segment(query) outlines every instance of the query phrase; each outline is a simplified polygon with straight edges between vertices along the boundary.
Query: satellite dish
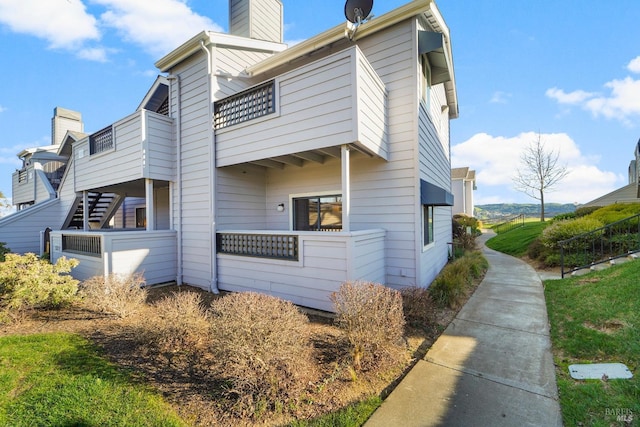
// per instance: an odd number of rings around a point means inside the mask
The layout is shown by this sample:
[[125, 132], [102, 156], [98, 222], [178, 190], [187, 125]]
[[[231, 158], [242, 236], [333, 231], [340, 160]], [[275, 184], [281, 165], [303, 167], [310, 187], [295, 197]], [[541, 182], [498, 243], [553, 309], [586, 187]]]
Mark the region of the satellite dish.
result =
[[346, 0], [344, 13], [347, 20], [347, 26], [345, 31], [345, 35], [349, 40], [353, 41], [359, 25], [369, 18], [373, 5], [373, 0]]
[[373, 7], [373, 0], [347, 0], [345, 6], [345, 16], [348, 21], [354, 24], [359, 24], [368, 18], [371, 11]]

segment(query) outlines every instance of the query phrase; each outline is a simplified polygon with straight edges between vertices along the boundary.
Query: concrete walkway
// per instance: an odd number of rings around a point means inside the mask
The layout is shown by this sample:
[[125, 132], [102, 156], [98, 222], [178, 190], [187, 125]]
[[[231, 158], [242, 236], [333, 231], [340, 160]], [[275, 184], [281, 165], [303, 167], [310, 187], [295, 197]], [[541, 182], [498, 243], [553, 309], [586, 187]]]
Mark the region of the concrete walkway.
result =
[[486, 248], [483, 243], [492, 235], [484, 234], [479, 240], [490, 267], [480, 286], [422, 360], [418, 362], [366, 423], [365, 427], [488, 426], [562, 426], [551, 347], [546, 306], [540, 277], [532, 267], [518, 259]]

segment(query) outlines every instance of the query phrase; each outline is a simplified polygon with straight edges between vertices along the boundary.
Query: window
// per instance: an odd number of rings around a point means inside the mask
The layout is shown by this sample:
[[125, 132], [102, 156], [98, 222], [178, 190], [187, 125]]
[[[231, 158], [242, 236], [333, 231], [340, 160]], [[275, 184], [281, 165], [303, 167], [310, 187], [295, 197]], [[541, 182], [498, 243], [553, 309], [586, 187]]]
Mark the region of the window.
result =
[[421, 97], [428, 107], [430, 106], [431, 78], [431, 71], [429, 62], [426, 55], [422, 55], [420, 60], [421, 66]]
[[328, 196], [318, 196], [295, 198], [293, 200], [293, 226], [294, 230], [305, 231], [342, 231], [342, 199], [341, 195], [330, 195]]
[[136, 221], [136, 228], [146, 228], [146, 208], [142, 207], [141, 208], [137, 208], [135, 209]]
[[431, 205], [423, 205], [423, 247], [433, 243], [434, 239], [434, 207]]

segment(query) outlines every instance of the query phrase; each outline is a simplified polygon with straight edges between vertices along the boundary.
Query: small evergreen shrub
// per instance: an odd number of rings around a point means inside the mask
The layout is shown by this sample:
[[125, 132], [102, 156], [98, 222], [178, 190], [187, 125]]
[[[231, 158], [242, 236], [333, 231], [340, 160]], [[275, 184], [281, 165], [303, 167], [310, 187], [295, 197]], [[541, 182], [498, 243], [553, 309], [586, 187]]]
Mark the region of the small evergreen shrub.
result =
[[142, 319], [138, 327], [138, 339], [145, 347], [164, 355], [170, 363], [176, 357], [182, 356], [190, 360], [203, 354], [207, 348], [211, 335], [209, 315], [203, 304], [200, 294], [193, 292], [177, 292], [165, 297], [154, 304], [154, 314]]
[[[572, 238], [581, 234], [601, 228], [603, 226], [602, 222], [588, 216], [586, 217], [581, 217], [574, 220], [559, 221], [545, 228], [542, 233], [541, 240], [544, 245], [549, 248], [555, 249], [559, 248], [558, 242]], [[576, 240], [572, 245], [576, 245], [575, 249], [580, 249], [580, 246], [584, 244]]]
[[8, 253], [10, 253], [10, 249], [7, 247], [5, 242], [0, 242], [0, 262], [4, 262], [5, 260], [5, 255]]
[[40, 259], [33, 253], [22, 255], [7, 253], [4, 262], [0, 263], [0, 308], [8, 313], [31, 308], [58, 308], [72, 303], [76, 297], [79, 282], [68, 274], [79, 262], [74, 259], [60, 258], [55, 265]]
[[577, 218], [582, 217], [588, 215], [597, 210], [601, 208], [601, 206], [587, 206], [583, 207], [578, 207], [575, 211], [575, 217]]
[[121, 318], [125, 318], [138, 312], [145, 304], [148, 292], [145, 283], [144, 278], [140, 273], [129, 275], [110, 274], [108, 277], [99, 276], [95, 276], [85, 281], [81, 284], [81, 295], [85, 303], [103, 312], [111, 314]]
[[440, 306], [447, 306], [451, 308], [457, 308], [460, 302], [473, 280], [481, 277], [486, 271], [488, 267], [488, 263], [482, 254], [476, 251], [468, 253], [465, 256], [447, 264], [429, 287], [430, 294], [434, 301]]
[[636, 215], [640, 213], [640, 203], [617, 203], [596, 210], [589, 215], [589, 218], [597, 220], [604, 225], [613, 223], [620, 220]]
[[403, 345], [403, 335], [405, 323], [401, 293], [383, 285], [370, 282], [344, 282], [337, 292], [332, 293], [330, 297], [333, 303], [336, 314], [336, 324], [344, 331], [351, 346], [352, 354], [352, 366], [355, 371], [381, 369], [400, 360], [404, 356]]
[[275, 297], [251, 292], [229, 294], [215, 301], [211, 305], [211, 321], [213, 337], [211, 341], [211, 347], [214, 358], [218, 363], [215, 369], [217, 376], [227, 384], [226, 395], [234, 403], [232, 411], [258, 419], [261, 413], [267, 410], [276, 412], [295, 407], [296, 403], [303, 397], [310, 382], [315, 380], [314, 366], [312, 362], [312, 346], [306, 333], [307, 317], [293, 304]]

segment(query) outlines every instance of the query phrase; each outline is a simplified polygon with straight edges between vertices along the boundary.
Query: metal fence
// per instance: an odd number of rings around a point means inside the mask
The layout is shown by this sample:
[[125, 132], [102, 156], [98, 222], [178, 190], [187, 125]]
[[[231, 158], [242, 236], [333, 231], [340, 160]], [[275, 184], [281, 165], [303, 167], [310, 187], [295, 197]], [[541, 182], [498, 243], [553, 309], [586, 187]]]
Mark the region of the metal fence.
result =
[[598, 229], [558, 242], [560, 249], [560, 260], [562, 277], [569, 272], [612, 261], [617, 258], [625, 257], [640, 250], [640, 214], [612, 223]]

